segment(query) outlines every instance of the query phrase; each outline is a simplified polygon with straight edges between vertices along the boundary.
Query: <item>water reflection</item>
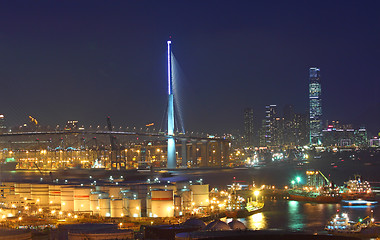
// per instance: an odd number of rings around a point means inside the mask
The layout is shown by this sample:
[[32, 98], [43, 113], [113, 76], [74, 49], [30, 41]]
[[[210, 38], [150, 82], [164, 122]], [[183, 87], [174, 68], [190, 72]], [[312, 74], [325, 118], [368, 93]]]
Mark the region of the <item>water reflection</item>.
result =
[[324, 231], [324, 227], [328, 220], [339, 210], [347, 213], [354, 222], [369, 215], [374, 208], [375, 218], [376, 222], [380, 220], [380, 213], [375, 210], [377, 206], [348, 207], [343, 207], [339, 204], [322, 204], [280, 200], [271, 200], [265, 202], [265, 209], [263, 212], [255, 214], [244, 219], [238, 219], [241, 221], [250, 229], [256, 230], [265, 229], [279, 229], [291, 231], [301, 231], [313, 233]]
[[249, 229], [257, 230], [266, 229], [267, 229], [267, 222], [265, 216], [261, 211], [260, 213], [254, 214], [248, 217], [246, 221], [244, 222]]
[[288, 213], [291, 217], [292, 216], [289, 220], [288, 229], [294, 231], [299, 231], [303, 229], [304, 227], [304, 216], [300, 211], [300, 206], [301, 204], [297, 201], [288, 201]]

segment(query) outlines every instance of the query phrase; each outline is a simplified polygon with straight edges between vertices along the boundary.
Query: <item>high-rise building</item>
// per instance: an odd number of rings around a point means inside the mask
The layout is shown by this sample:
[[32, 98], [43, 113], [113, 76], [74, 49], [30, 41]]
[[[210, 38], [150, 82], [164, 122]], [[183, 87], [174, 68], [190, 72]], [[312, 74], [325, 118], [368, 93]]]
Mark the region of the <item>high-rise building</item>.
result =
[[245, 109], [244, 110], [244, 129], [245, 145], [248, 146], [253, 146], [254, 144], [254, 132], [253, 113], [253, 109], [251, 108], [247, 108]]
[[283, 136], [284, 144], [287, 145], [295, 145], [295, 121], [295, 114], [293, 105], [287, 104], [286, 106], [285, 104], [284, 111]]
[[273, 142], [274, 138], [275, 122], [275, 121], [277, 114], [277, 105], [268, 105], [266, 106], [265, 127], [265, 140], [266, 146], [272, 146], [276, 144]]
[[4, 133], [6, 132], [5, 117], [3, 114], [0, 114], [0, 133]]
[[322, 145], [321, 137], [322, 139], [322, 107], [321, 94], [320, 73], [320, 69], [313, 67], [309, 69], [309, 101], [310, 105], [309, 112], [310, 123], [309, 121], [310, 133], [310, 144], [315, 145]]
[[297, 113], [298, 114], [295, 114], [294, 122], [295, 140], [295, 145], [302, 145], [300, 146], [306, 145], [309, 143], [309, 139], [308, 118], [306, 112], [305, 114], [301, 114]]

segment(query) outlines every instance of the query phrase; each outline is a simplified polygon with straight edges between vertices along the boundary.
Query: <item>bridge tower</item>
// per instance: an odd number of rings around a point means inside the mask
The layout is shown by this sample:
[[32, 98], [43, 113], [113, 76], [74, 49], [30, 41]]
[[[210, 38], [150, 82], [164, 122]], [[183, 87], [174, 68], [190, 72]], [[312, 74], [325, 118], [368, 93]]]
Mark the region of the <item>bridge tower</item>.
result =
[[168, 137], [167, 148], [167, 168], [172, 169], [177, 168], [176, 157], [175, 141], [174, 136], [174, 101], [173, 88], [173, 84], [172, 65], [171, 43], [171, 40], [167, 41], [168, 67], [168, 112], [167, 110], [168, 116], [168, 128], [167, 133]]

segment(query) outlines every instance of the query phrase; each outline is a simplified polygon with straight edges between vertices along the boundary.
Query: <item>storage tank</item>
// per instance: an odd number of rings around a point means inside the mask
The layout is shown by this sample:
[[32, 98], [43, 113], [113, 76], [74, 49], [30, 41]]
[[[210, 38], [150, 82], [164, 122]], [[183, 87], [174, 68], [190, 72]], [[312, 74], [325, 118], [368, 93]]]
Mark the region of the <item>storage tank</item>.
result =
[[120, 198], [120, 193], [122, 189], [120, 186], [108, 186], [108, 191], [110, 199], [111, 198]]
[[15, 194], [19, 194], [22, 199], [31, 199], [31, 184], [29, 183], [15, 183]]
[[181, 189], [183, 190], [179, 191], [179, 195], [181, 196], [182, 202], [181, 206], [182, 204], [183, 211], [186, 211], [190, 209], [191, 208], [192, 198], [192, 194], [191, 190], [186, 188], [187, 189]]
[[120, 194], [122, 198], [137, 199], [138, 198], [138, 194], [136, 192], [129, 190], [122, 190], [121, 189]]
[[48, 206], [49, 202], [49, 185], [47, 184], [31, 184], [31, 199], [35, 201], [36, 203], [37, 204], [41, 206]]
[[190, 185], [190, 188], [192, 192], [192, 198], [195, 205], [195, 207], [204, 207], [209, 206], [209, 185], [207, 184], [203, 184], [205, 185]]
[[100, 198], [98, 199], [99, 205], [99, 209], [100, 207], [99, 212], [100, 216], [105, 217], [109, 217], [111, 216], [110, 205], [110, 198]]
[[182, 203], [181, 205], [182, 200], [180, 196], [176, 195], [174, 197], [174, 216], [178, 216], [182, 215]]
[[[92, 211], [94, 215], [95, 214], [99, 214], [100, 210], [98, 199], [99, 199], [99, 194], [101, 197], [102, 193], [103, 192], [94, 192], [94, 191], [90, 193], [90, 211]], [[104, 193], [103, 193], [104, 195], [106, 194]]]
[[119, 186], [111, 186], [108, 185], [104, 186], [96, 186], [96, 191], [108, 192], [106, 193], [108, 193], [110, 198], [119, 198], [120, 192], [123, 189]]
[[74, 211], [74, 187], [64, 186], [65, 187], [61, 187], [61, 210], [64, 211]]
[[128, 216], [131, 217], [141, 217], [141, 199], [128, 199]]
[[155, 190], [151, 190], [151, 198], [149, 199], [150, 203], [150, 212], [148, 212], [148, 217], [173, 217], [174, 215], [173, 190], [157, 189], [153, 189]]
[[121, 199], [112, 199], [111, 202], [111, 217], [122, 217], [124, 216], [123, 209], [123, 200]]
[[91, 190], [90, 188], [82, 187], [78, 187], [74, 189], [74, 211], [86, 211], [86, 212], [90, 211], [90, 196]]
[[59, 206], [60, 208], [61, 202], [61, 186], [59, 185], [49, 185], [49, 203], [51, 207], [54, 207]]

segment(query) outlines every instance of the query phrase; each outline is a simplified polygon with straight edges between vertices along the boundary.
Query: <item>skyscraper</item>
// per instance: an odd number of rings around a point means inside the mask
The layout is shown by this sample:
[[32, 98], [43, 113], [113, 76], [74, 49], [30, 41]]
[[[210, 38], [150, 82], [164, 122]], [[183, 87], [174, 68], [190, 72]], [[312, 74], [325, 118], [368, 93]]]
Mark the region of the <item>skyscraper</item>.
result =
[[310, 124], [309, 122], [310, 128], [310, 144], [315, 145], [321, 145], [322, 129], [322, 107], [321, 94], [320, 73], [320, 69], [315, 67], [309, 68], [309, 100], [310, 106], [309, 110]]
[[277, 105], [268, 105], [266, 106], [265, 127], [265, 140], [266, 146], [272, 146], [275, 144], [274, 141], [275, 119], [277, 115]]
[[254, 132], [253, 113], [253, 109], [251, 108], [247, 108], [245, 109], [244, 110], [244, 129], [245, 145], [248, 146], [253, 146], [254, 144]]

